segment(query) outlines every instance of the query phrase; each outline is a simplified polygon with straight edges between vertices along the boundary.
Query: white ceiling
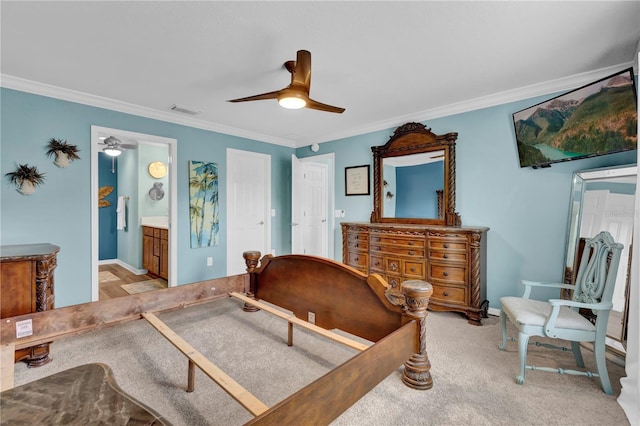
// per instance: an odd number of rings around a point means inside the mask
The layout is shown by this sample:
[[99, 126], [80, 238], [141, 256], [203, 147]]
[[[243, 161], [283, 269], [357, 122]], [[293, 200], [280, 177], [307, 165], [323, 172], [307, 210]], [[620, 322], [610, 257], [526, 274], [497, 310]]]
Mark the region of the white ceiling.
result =
[[[2, 86], [105, 107], [268, 142], [297, 147], [388, 128], [509, 101], [575, 88], [633, 65], [640, 41], [640, 1], [570, 1], [530, 2], [512, 1], [328, 2], [164, 1], [40, 2], [3, 0], [0, 5]], [[311, 110], [284, 110], [273, 100], [229, 104], [227, 100], [280, 89], [290, 84], [290, 74], [282, 67], [285, 60], [294, 60], [298, 49], [308, 49], [312, 55], [311, 99], [346, 108], [343, 115]], [[174, 104], [202, 112], [194, 117], [168, 110]]]

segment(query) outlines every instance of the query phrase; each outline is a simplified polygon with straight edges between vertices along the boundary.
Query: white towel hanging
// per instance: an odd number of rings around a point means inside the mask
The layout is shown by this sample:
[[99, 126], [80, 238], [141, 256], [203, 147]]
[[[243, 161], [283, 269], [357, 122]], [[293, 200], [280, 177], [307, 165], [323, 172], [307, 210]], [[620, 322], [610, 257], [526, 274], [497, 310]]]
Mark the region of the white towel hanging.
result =
[[125, 196], [119, 196], [118, 198], [116, 211], [117, 215], [117, 225], [116, 230], [125, 230], [126, 226], [126, 213]]

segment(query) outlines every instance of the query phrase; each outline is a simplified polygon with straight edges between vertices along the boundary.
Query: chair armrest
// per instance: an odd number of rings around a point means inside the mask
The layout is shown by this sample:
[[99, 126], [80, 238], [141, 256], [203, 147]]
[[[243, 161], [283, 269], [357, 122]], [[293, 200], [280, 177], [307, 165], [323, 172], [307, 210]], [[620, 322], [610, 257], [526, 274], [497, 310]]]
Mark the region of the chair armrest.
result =
[[550, 299], [549, 302], [552, 306], [554, 310], [559, 309], [560, 306], [566, 306], [579, 308], [583, 309], [600, 310], [610, 310], [614, 304], [611, 302], [590, 303], [578, 302], [572, 300], [556, 299]]
[[578, 302], [572, 300], [556, 299], [550, 299], [549, 302], [552, 306], [552, 310], [544, 326], [545, 334], [550, 337], [559, 337], [555, 327], [555, 323], [560, 311], [561, 306], [566, 306], [578, 308], [589, 309], [596, 311], [607, 311], [613, 308], [613, 302], [588, 303]]
[[525, 298], [529, 298], [531, 291], [532, 287], [545, 288], [549, 288], [570, 289], [572, 290], [576, 287], [573, 285], [560, 283], [531, 281], [527, 280], [522, 280], [522, 283], [525, 287], [524, 293], [522, 297]]

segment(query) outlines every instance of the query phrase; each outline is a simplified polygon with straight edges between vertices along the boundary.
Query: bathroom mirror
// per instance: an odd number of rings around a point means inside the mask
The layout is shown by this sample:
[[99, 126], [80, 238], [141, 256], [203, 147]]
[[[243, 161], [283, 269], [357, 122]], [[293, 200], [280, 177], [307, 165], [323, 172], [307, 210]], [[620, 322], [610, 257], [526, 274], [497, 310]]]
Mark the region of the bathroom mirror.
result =
[[[615, 241], [624, 245], [619, 266], [613, 298], [613, 306], [609, 319], [607, 333], [607, 347], [623, 357], [626, 353], [628, 305], [628, 293], [629, 275], [631, 262], [633, 225], [637, 176], [637, 165], [626, 165], [622, 166], [580, 171], [574, 173], [573, 179], [568, 223], [567, 248], [565, 263], [565, 282], [570, 284], [574, 283], [585, 239], [595, 236], [598, 232], [605, 230], [611, 233]], [[563, 298], [571, 298], [571, 294], [567, 291], [562, 293]]]
[[455, 226], [460, 226], [460, 217], [455, 211], [455, 143], [458, 133], [450, 133], [443, 135], [436, 135], [422, 123], [408, 123], [397, 128], [385, 145], [372, 147], [374, 163], [374, 209], [371, 216], [371, 223], [410, 223]]

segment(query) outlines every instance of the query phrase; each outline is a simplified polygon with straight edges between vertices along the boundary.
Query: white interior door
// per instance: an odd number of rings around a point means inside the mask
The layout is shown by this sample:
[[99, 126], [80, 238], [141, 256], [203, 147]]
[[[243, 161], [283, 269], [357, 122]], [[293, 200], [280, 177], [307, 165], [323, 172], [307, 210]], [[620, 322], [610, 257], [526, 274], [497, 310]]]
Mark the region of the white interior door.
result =
[[293, 153], [292, 158], [292, 214], [291, 232], [292, 238], [292, 254], [300, 254], [304, 253], [303, 242], [303, 234], [301, 225], [303, 212], [303, 204], [301, 200], [303, 192], [302, 187], [302, 163]]
[[246, 266], [241, 253], [248, 251], [260, 251], [263, 256], [270, 252], [270, 201], [271, 173], [270, 169], [271, 159], [269, 155], [227, 148], [227, 275], [234, 275], [246, 272]]
[[302, 224], [303, 244], [304, 254], [328, 257], [327, 246], [328, 221], [327, 198], [327, 165], [322, 163], [315, 163], [309, 162], [303, 164], [303, 209]]
[[315, 255], [325, 257], [330, 257], [329, 248], [329, 230], [332, 223], [330, 214], [329, 179], [330, 162], [314, 161], [313, 157], [300, 160], [293, 154], [292, 162], [292, 253]]

